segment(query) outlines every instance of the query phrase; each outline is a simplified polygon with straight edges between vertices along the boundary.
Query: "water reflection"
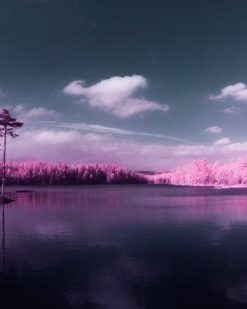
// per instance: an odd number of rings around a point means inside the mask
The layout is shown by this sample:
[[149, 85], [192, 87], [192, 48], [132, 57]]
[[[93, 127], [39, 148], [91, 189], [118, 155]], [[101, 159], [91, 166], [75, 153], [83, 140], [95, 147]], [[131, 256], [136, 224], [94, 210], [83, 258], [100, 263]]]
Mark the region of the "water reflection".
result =
[[[143, 308], [224, 308], [239, 308], [246, 305], [247, 258], [247, 195], [234, 191], [216, 192], [211, 188], [204, 189], [150, 187], [142, 186], [52, 188], [36, 189], [34, 193], [19, 194], [11, 193], [16, 201], [2, 208], [2, 262], [0, 298], [1, 307], [8, 309], [22, 306], [26, 308]], [[7, 219], [8, 233], [4, 230]], [[6, 246], [8, 255], [5, 261]]]
[[4, 203], [0, 206], [2, 206], [2, 272], [4, 275], [5, 271], [5, 261], [6, 257], [5, 250], [5, 207]]

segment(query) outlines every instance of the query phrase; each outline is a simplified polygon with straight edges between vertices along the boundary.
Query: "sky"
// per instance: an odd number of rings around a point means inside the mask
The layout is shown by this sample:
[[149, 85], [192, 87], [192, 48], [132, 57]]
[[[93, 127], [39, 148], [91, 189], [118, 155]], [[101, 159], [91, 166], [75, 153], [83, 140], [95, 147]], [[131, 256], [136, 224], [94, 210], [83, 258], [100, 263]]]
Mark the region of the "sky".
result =
[[0, 0], [0, 106], [8, 108], [17, 118], [25, 123], [18, 138], [9, 142], [8, 158], [12, 160], [31, 160], [112, 163], [138, 170], [165, 170], [198, 158], [227, 161], [235, 160], [247, 153], [247, 63], [246, 59], [247, 51], [247, 2], [243, 0], [141, 0]]

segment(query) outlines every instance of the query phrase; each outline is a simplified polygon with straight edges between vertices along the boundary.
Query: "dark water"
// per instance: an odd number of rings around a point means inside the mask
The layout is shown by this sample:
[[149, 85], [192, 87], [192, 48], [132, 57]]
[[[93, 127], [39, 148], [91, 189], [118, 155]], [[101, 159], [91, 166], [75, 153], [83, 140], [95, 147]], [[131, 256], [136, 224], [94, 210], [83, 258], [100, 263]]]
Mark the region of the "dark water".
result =
[[247, 190], [241, 189], [215, 190], [211, 188], [168, 188], [160, 186], [93, 186], [91, 187], [67, 187], [33, 188], [33, 193], [14, 193], [15, 188], [9, 189], [16, 202], [0, 208], [4, 215], [1, 227], [0, 308], [62, 309], [67, 308], [105, 308], [124, 309], [147, 308], [153, 309], [164, 308], [172, 309], [177, 308], [246, 308], [247, 302]]

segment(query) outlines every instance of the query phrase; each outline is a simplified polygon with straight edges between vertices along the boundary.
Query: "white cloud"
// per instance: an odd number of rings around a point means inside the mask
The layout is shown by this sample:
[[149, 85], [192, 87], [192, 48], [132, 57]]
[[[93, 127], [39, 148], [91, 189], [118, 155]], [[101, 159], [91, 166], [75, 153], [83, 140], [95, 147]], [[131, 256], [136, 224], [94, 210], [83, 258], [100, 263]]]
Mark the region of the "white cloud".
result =
[[228, 149], [235, 152], [241, 152], [245, 155], [246, 155], [247, 147], [247, 140], [246, 142], [238, 143], [233, 143], [228, 146]]
[[230, 139], [226, 137], [227, 138], [223, 138], [218, 140], [213, 144], [218, 145], [227, 145], [231, 144], [231, 140]]
[[120, 105], [115, 109], [114, 113], [116, 116], [123, 117], [128, 117], [132, 115], [151, 110], [156, 111], [162, 111], [164, 112], [169, 110], [169, 109], [168, 105], [164, 104], [162, 105], [156, 102], [145, 100], [146, 99], [129, 98], [123, 103], [125, 104]]
[[113, 77], [101, 81], [90, 87], [85, 87], [83, 81], [78, 80], [70, 83], [63, 90], [65, 94], [76, 96], [86, 99], [91, 106], [96, 107], [111, 112], [115, 115], [122, 118], [131, 116], [139, 113], [153, 110], [157, 110], [165, 112], [170, 108], [167, 104], [161, 104], [141, 98], [132, 97], [136, 91], [147, 87], [147, 80], [143, 76], [137, 75], [131, 75], [133, 76]]
[[222, 89], [220, 94], [215, 96], [211, 96], [210, 99], [215, 100], [223, 100], [229, 98], [231, 98], [235, 100], [236, 101], [247, 101], [247, 88], [245, 84], [240, 82], [233, 85], [230, 85]]
[[84, 95], [89, 97], [97, 107], [98, 104], [102, 104], [108, 107], [109, 106], [116, 105], [120, 101], [124, 101], [133, 94], [136, 90], [140, 88], [144, 88], [147, 86], [147, 82], [145, 78], [139, 75], [134, 75], [132, 76], [116, 77], [112, 77], [108, 79], [103, 80], [96, 84], [90, 87], [86, 88], [83, 81], [74, 81], [68, 85], [64, 89], [64, 93], [72, 95]]
[[218, 126], [213, 126], [209, 127], [203, 131], [206, 133], [211, 133], [218, 134], [222, 132], [222, 128], [221, 128]]
[[14, 113], [15, 113], [17, 118], [21, 121], [28, 122], [31, 120], [38, 120], [43, 119], [41, 120], [53, 119], [57, 118], [59, 115], [59, 113], [57, 111], [45, 108], [46, 107], [35, 107], [28, 110], [29, 109], [25, 106], [20, 104], [21, 105], [18, 105], [13, 108], [11, 108]]
[[60, 144], [68, 142], [75, 141], [78, 137], [78, 133], [74, 131], [58, 131], [44, 130], [35, 135], [35, 139], [39, 142], [46, 144]]

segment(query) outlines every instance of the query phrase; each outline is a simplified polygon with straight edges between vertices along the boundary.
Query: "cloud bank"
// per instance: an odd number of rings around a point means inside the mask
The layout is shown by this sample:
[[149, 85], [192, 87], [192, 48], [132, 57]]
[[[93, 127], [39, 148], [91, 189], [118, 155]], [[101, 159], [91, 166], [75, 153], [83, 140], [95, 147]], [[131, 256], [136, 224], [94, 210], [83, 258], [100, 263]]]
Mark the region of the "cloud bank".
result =
[[73, 81], [64, 88], [63, 92], [68, 95], [74, 96], [78, 96], [87, 101], [92, 106], [112, 113], [116, 116], [123, 118], [132, 116], [133, 115], [148, 111], [160, 111], [164, 112], [168, 111], [169, 107], [167, 104], [161, 104], [156, 102], [133, 96], [137, 91], [147, 88], [147, 81], [142, 75], [134, 75], [121, 77], [118, 76], [103, 80], [89, 87], [86, 87], [84, 82], [80, 80]]
[[117, 164], [135, 170], [165, 170], [188, 162], [194, 159], [204, 158], [213, 161], [217, 160], [230, 161], [246, 154], [247, 148], [247, 141], [240, 143], [233, 143], [227, 138], [219, 140], [214, 145], [176, 144], [168, 144], [159, 140], [149, 142], [133, 139], [123, 138], [119, 139], [119, 136], [108, 133], [103, 134], [99, 133], [83, 132], [72, 129], [54, 128], [27, 129], [24, 128], [20, 130], [20, 136], [16, 139], [9, 139], [8, 146], [8, 159], [13, 160], [37, 160], [58, 162], [59, 161], [93, 163], [108, 163]]

